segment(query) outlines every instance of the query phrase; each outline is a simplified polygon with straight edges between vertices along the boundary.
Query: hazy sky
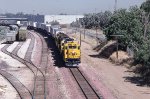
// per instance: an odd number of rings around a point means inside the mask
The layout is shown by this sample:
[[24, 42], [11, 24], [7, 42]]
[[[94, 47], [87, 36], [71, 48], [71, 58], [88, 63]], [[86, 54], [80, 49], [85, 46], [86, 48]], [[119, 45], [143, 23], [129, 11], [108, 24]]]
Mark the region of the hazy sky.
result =
[[[37, 14], [35, 13], [46, 14], [58, 14], [62, 13], [73, 14], [81, 14], [93, 12], [98, 12], [102, 11], [109, 10], [113, 11], [115, 2], [115, 0], [0, 0], [0, 13], [10, 12], [14, 13], [18, 12], [31, 13]], [[139, 6], [144, 0], [118, 0], [117, 8], [129, 8], [129, 6], [137, 5]]]

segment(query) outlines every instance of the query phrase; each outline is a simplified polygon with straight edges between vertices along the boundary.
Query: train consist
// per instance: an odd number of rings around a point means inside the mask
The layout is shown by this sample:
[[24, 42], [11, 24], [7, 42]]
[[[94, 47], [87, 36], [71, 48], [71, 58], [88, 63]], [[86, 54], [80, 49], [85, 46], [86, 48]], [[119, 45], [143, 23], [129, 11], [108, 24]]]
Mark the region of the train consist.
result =
[[63, 31], [59, 25], [53, 25], [53, 26], [49, 24], [46, 24], [33, 22], [32, 24], [30, 23], [28, 27], [28, 29], [35, 30], [39, 31], [43, 33], [47, 33], [48, 35], [52, 36], [52, 37], [54, 40], [56, 45], [59, 50], [61, 57], [62, 55], [63, 61], [64, 61], [66, 66], [72, 67], [76, 67], [80, 64], [81, 60], [81, 53], [80, 46], [78, 42], [72, 38], [71, 38]]
[[13, 42], [17, 40], [17, 35], [19, 31], [19, 27], [16, 25], [7, 24], [4, 24], [0, 25], [0, 35], [5, 35], [5, 37], [4, 37], [6, 42]]

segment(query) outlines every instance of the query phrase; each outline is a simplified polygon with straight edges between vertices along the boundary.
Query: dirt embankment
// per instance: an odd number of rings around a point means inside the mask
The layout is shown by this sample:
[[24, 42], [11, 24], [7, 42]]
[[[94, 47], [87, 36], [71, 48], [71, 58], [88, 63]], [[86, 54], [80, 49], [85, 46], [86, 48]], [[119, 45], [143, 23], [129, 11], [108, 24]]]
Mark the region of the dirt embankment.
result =
[[[110, 97], [106, 97], [111, 95], [105, 94], [103, 93], [109, 93], [109, 92], [115, 97], [113, 98], [122, 99], [150, 99], [150, 88], [145, 86], [139, 86], [139, 84], [136, 77], [134, 77], [134, 73], [130, 72], [131, 71], [122, 65], [118, 65], [114, 64], [107, 59], [101, 58], [99, 57], [99, 53], [93, 50], [93, 46], [97, 45], [96, 44], [96, 40], [90, 38], [86, 36], [85, 39], [83, 35], [81, 35], [82, 41], [81, 46], [82, 56], [81, 60], [82, 59], [81, 67], [85, 74], [87, 74], [89, 78], [90, 78], [92, 83], [94, 83], [98, 90], [104, 95], [106, 99], [110, 99]], [[119, 50], [118, 55], [119, 53], [118, 58], [119, 60], [123, 58], [128, 58], [128, 55], [125, 53]], [[80, 37], [80, 33], [71, 33], [70, 36], [75, 37], [76, 37], [78, 41]], [[114, 53], [111, 55], [111, 59], [114, 59], [116, 62], [116, 53]], [[100, 87], [102, 83], [103, 87]]]

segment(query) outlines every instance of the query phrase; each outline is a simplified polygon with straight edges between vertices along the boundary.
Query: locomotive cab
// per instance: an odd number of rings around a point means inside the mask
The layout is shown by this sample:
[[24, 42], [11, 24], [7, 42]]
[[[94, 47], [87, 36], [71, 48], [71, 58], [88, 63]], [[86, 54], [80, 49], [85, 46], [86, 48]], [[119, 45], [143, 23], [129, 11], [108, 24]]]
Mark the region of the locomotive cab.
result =
[[60, 52], [63, 53], [64, 48], [64, 44], [68, 43], [66, 42], [74, 41], [74, 39], [67, 37], [65, 38], [61, 41], [61, 45]]
[[75, 41], [69, 41], [65, 44], [64, 45], [64, 52], [63, 50], [64, 54], [63, 57], [64, 55], [64, 60], [66, 64], [66, 66], [78, 66], [78, 65], [80, 62], [81, 53], [80, 50], [80, 45]]

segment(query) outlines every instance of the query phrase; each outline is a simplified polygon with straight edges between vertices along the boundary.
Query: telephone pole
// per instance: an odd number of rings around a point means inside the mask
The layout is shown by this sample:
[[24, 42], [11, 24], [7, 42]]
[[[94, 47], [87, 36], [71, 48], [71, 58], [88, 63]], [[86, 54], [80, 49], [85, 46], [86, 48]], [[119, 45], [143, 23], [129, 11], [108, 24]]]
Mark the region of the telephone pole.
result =
[[115, 0], [114, 11], [118, 10], [117, 9], [117, 0]]
[[118, 51], [119, 47], [118, 49], [119, 44], [118, 40], [120, 36], [121, 37], [125, 35], [111, 35], [109, 36], [115, 37], [117, 42], [116, 49], [116, 56], [118, 60]]

